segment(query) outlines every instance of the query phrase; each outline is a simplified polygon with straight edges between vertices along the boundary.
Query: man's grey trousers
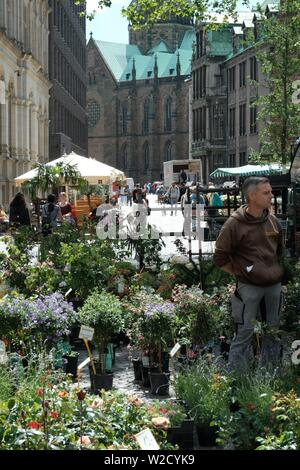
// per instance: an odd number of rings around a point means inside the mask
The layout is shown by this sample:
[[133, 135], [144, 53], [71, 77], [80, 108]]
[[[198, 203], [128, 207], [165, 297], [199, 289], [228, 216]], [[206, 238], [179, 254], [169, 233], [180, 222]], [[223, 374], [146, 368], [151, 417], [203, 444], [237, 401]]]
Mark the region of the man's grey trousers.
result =
[[260, 310], [267, 325], [267, 333], [262, 335], [261, 360], [261, 364], [265, 366], [269, 365], [273, 367], [279, 366], [280, 356], [280, 340], [274, 331], [279, 325], [281, 304], [282, 300], [281, 282], [269, 287], [262, 287], [238, 282], [236, 290], [231, 299], [233, 316], [236, 327], [236, 334], [231, 344], [229, 355], [229, 365], [231, 369], [242, 371], [249, 367], [253, 360], [253, 349], [252, 344], [254, 329], [254, 323], [257, 318], [258, 313]]

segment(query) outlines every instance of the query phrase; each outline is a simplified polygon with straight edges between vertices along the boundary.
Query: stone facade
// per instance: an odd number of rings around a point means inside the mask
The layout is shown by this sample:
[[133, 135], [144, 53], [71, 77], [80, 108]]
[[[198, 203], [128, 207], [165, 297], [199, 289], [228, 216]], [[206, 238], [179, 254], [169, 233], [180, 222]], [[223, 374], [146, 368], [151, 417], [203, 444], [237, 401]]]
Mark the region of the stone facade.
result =
[[85, 17], [79, 15], [85, 8], [84, 4], [76, 5], [74, 0], [48, 0], [51, 11], [49, 18], [49, 28], [50, 32], [49, 45], [49, 77], [52, 83], [50, 94], [50, 160], [56, 159], [64, 153], [68, 153], [72, 151], [86, 156], [87, 150], [86, 89], [86, 58]]
[[48, 79], [48, 19], [49, 9], [47, 0], [0, 0], [0, 201], [6, 208], [16, 191], [14, 183], [14, 178], [31, 169], [34, 163], [48, 161], [49, 152], [48, 148], [49, 116], [48, 108], [50, 83]]
[[[185, 60], [188, 65], [183, 69], [181, 58], [184, 53], [173, 53], [165, 35], [164, 43], [170, 50], [165, 54], [157, 52], [158, 60], [154, 53], [135, 56], [129, 60], [121, 79], [113, 71], [101, 50], [101, 43], [91, 38], [88, 44], [87, 53], [88, 86], [87, 105], [89, 128], [89, 155], [117, 168], [124, 171], [128, 177], [133, 177], [135, 182], [155, 181], [162, 178], [164, 161], [175, 159], [187, 159], [189, 154], [189, 84], [186, 79], [190, 73], [191, 45], [189, 52], [185, 53], [189, 58]], [[163, 39], [154, 28], [153, 36], [147, 47], [155, 47]], [[141, 49], [146, 47], [136, 33], [130, 32], [131, 41], [136, 40]], [[160, 29], [172, 29], [173, 25], [159, 25]], [[190, 25], [180, 26], [193, 33], [193, 29]], [[145, 74], [141, 76], [140, 63], [144, 64]], [[162, 63], [168, 71], [162, 77]], [[118, 44], [111, 44], [111, 49]], [[169, 60], [173, 61], [169, 67]]]
[[[231, 24], [219, 31], [204, 31], [205, 24], [199, 25], [196, 35], [196, 45], [193, 57], [193, 99], [192, 103], [193, 117], [193, 129], [192, 158], [201, 158], [203, 170], [203, 181], [207, 183], [209, 178], [209, 174], [219, 167], [233, 167], [247, 164], [250, 151], [259, 149], [259, 142], [258, 138], [259, 126], [257, 119], [258, 109], [252, 105], [257, 96], [265, 95], [268, 91], [255, 56], [255, 51], [253, 47], [244, 47], [243, 44], [249, 31], [254, 28], [252, 12], [239, 13], [238, 23]], [[259, 86], [254, 86], [252, 80], [259, 82]]]

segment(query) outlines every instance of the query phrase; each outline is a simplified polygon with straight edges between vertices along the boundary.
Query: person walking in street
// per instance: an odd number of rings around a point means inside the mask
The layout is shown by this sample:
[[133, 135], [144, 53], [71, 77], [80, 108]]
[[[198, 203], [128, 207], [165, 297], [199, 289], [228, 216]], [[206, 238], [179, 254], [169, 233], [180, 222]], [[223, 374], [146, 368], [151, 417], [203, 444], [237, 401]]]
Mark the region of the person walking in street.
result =
[[236, 278], [236, 289], [232, 299], [232, 312], [236, 329], [236, 333], [231, 345], [229, 355], [229, 367], [241, 372], [248, 369], [253, 360], [253, 353], [252, 342], [254, 330], [254, 323], [259, 312], [267, 325], [266, 332], [262, 337], [261, 362], [263, 366], [279, 367], [280, 355], [280, 340], [276, 333], [279, 324], [281, 304], [281, 283], [283, 272], [279, 262], [283, 251], [283, 238], [281, 225], [276, 217], [270, 213], [271, 202], [273, 197], [272, 188], [267, 178], [257, 177], [248, 177], [244, 183], [243, 191], [247, 204], [242, 206], [231, 215], [222, 228], [215, 245], [214, 261], [216, 265]]
[[167, 197], [169, 197], [171, 206], [171, 216], [173, 216], [173, 209], [175, 206], [175, 216], [177, 213], [177, 205], [180, 195], [180, 190], [176, 183], [177, 182], [173, 182], [171, 186], [169, 188], [166, 194]]
[[10, 204], [9, 213], [9, 225], [18, 226], [31, 226], [29, 211], [27, 207], [24, 195], [20, 192], [18, 192], [13, 199]]

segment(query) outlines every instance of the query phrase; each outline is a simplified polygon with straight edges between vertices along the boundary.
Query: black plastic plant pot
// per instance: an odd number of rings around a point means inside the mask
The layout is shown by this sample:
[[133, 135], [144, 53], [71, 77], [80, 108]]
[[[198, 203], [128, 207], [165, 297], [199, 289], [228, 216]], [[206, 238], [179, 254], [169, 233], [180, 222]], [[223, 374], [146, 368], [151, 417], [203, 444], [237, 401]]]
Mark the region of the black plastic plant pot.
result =
[[91, 371], [91, 388], [93, 392], [93, 393], [98, 394], [100, 390], [104, 389], [102, 390], [108, 391], [112, 389], [113, 381], [113, 374], [95, 374]]
[[132, 359], [132, 361], [134, 372], [134, 380], [137, 381], [141, 381], [142, 379], [142, 364], [140, 360], [141, 359]]
[[185, 419], [181, 424], [181, 426], [176, 427], [172, 427], [167, 430], [167, 441], [173, 445], [178, 445], [179, 449], [190, 449], [190, 450], [194, 449], [194, 419]]
[[168, 395], [169, 393], [169, 389], [170, 373], [162, 372], [164, 373], [154, 372], [150, 372], [150, 376], [151, 394], [156, 395]]
[[217, 426], [211, 426], [203, 424], [197, 424], [196, 427], [198, 439], [199, 446], [208, 447], [212, 447], [216, 445], [217, 432], [218, 428]]
[[149, 367], [146, 367], [142, 366], [141, 369], [142, 379], [142, 383], [143, 387], [149, 388], [150, 386], [149, 369]]
[[65, 372], [72, 375], [75, 380], [77, 376], [78, 360], [78, 355], [74, 356], [65, 356], [66, 360], [67, 358], [66, 368]]

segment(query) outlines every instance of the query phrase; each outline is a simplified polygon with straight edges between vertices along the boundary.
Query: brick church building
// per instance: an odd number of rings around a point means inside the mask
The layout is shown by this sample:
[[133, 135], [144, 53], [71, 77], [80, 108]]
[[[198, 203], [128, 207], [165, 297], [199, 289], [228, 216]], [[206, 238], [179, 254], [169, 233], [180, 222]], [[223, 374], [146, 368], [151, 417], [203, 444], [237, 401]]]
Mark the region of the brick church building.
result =
[[91, 36], [87, 46], [87, 67], [88, 79], [87, 102], [88, 124], [88, 155], [124, 171], [126, 175], [141, 183], [161, 179], [164, 161], [176, 159], [185, 159], [189, 157], [189, 94], [192, 54], [195, 37], [193, 24], [190, 19], [175, 17], [166, 22], [155, 24], [151, 29], [134, 31], [129, 25], [129, 44], [122, 44], [100, 41]]

